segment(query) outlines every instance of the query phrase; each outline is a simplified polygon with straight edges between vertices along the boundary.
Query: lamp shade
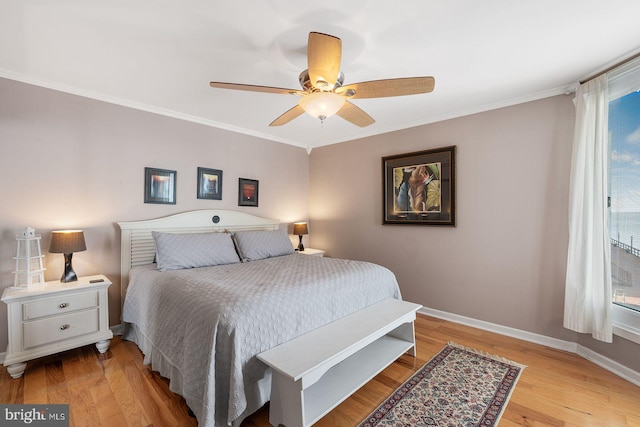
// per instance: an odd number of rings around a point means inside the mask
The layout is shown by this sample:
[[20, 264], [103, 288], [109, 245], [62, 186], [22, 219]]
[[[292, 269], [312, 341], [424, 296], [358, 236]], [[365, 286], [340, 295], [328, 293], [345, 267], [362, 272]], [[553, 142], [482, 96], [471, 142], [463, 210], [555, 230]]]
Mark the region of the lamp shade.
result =
[[86, 245], [83, 232], [82, 230], [63, 230], [61, 231], [54, 231], [53, 230], [49, 248], [49, 252], [54, 253], [59, 253], [68, 254], [86, 250]]
[[304, 235], [308, 234], [308, 227], [306, 222], [301, 222], [299, 223], [294, 223], [294, 227], [293, 232], [294, 235]]
[[332, 92], [314, 92], [301, 97], [298, 104], [310, 115], [321, 120], [323, 120], [336, 114], [342, 107], [345, 101], [345, 97]]

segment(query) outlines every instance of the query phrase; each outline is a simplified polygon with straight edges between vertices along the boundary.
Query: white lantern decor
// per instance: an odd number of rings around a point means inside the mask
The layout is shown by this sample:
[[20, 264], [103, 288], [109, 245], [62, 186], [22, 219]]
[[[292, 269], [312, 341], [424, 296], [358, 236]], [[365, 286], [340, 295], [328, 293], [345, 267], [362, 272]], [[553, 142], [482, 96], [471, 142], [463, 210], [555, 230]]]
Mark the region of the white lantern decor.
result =
[[43, 256], [41, 253], [40, 242], [41, 236], [35, 234], [35, 229], [28, 227], [22, 231], [21, 235], [17, 236], [17, 254], [14, 258], [16, 262], [14, 287], [21, 288], [30, 289], [38, 286], [44, 284], [44, 279]]

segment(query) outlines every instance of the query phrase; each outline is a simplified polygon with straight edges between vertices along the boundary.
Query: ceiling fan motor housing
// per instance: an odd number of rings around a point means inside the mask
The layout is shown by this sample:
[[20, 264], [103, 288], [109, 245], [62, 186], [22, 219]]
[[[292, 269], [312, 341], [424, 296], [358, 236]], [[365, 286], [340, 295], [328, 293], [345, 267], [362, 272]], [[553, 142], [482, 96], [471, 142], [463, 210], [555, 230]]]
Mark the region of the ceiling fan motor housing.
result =
[[[335, 86], [332, 88], [328, 87], [327, 82], [320, 81], [316, 83], [316, 85], [313, 84], [310, 79], [308, 69], [306, 69], [300, 73], [299, 77], [299, 81], [302, 88], [306, 91], [310, 92], [319, 90], [326, 91], [330, 91], [339, 87], [341, 87], [344, 80], [344, 73], [340, 72], [336, 80]], [[326, 87], [321, 87], [323, 82]]]

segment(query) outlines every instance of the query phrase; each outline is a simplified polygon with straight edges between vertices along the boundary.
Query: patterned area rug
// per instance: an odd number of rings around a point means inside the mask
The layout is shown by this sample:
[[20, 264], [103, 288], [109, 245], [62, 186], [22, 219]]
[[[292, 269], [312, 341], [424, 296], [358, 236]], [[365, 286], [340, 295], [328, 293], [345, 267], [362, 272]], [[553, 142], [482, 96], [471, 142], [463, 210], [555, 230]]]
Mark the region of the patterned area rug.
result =
[[421, 368], [361, 423], [358, 427], [437, 426], [466, 426], [496, 426], [505, 408], [519, 378], [524, 366], [502, 358], [460, 346], [450, 342], [444, 349]]

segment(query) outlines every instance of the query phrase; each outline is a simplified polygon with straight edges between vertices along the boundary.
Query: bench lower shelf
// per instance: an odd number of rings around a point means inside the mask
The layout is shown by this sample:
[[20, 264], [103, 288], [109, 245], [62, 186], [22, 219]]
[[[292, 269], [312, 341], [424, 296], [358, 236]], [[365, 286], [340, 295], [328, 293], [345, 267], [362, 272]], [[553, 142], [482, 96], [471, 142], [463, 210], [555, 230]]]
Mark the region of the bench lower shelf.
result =
[[388, 336], [384, 336], [374, 342], [332, 368], [315, 384], [303, 391], [304, 395], [304, 425], [310, 425], [314, 423], [352, 394], [401, 356], [412, 348], [413, 344], [400, 339]]

